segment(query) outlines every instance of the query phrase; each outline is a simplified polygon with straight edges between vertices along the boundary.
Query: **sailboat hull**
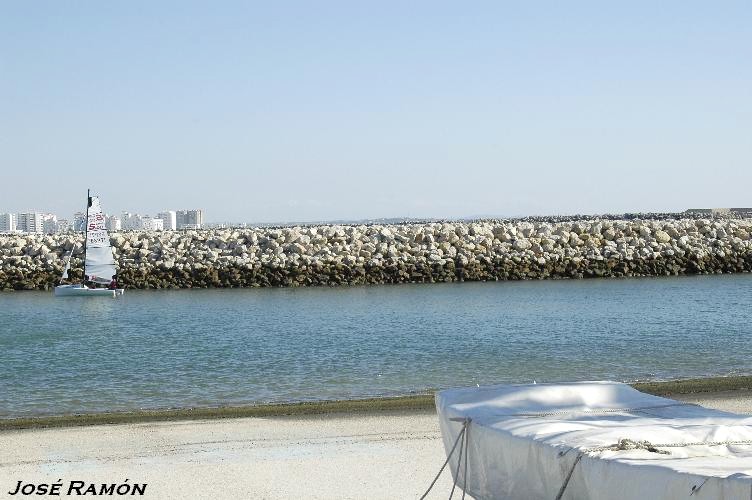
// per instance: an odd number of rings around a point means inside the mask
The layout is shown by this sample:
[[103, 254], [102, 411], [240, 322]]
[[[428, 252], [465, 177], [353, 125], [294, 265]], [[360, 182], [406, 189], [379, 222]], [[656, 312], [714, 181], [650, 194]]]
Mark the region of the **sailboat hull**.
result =
[[55, 287], [54, 294], [56, 296], [65, 296], [100, 297], [115, 297], [124, 294], [124, 289], [89, 288], [83, 285], [77, 284], [75, 285], [60, 285]]

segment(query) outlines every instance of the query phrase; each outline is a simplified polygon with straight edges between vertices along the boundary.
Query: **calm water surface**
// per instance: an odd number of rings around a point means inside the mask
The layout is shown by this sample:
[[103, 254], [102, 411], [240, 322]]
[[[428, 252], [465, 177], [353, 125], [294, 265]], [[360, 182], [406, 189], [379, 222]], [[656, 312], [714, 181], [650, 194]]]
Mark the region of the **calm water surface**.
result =
[[726, 276], [609, 280], [478, 283], [335, 288], [147, 291], [128, 290], [121, 299], [54, 298], [51, 292], [0, 292], [0, 417], [145, 408], [204, 406], [277, 401], [292, 401], [404, 394], [431, 388], [485, 383], [603, 379], [625, 380], [752, 373], [752, 274]]

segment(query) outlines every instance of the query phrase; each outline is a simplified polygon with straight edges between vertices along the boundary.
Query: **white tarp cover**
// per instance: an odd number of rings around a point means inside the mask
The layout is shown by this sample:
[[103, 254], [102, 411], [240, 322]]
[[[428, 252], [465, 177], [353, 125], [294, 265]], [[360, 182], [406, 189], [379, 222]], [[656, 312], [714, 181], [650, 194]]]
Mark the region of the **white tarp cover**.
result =
[[109, 284], [116, 273], [116, 269], [109, 237], [106, 227], [105, 215], [102, 211], [98, 197], [93, 196], [88, 211], [86, 234], [85, 274], [89, 280], [105, 284]]
[[[566, 384], [508, 385], [444, 390], [436, 394], [436, 404], [445, 447], [448, 454], [464, 423], [450, 419], [471, 418], [467, 428], [467, 493], [478, 499], [555, 499], [569, 473], [573, 470], [562, 499], [729, 499], [752, 500], [752, 417], [714, 410], [642, 393], [625, 384], [610, 382], [584, 382]], [[663, 454], [641, 449], [600, 451], [591, 449], [613, 445], [622, 439], [648, 441], [652, 444], [692, 445], [657, 448], [671, 453]], [[464, 455], [457, 470], [459, 456], [456, 450], [448, 464], [461, 487], [464, 481]]]

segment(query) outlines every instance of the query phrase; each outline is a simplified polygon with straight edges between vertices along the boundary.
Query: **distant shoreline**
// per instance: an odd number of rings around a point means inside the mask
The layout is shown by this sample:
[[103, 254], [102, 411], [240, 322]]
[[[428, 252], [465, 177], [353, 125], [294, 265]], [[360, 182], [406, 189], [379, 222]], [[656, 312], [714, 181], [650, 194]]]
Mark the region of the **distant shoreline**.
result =
[[[387, 411], [422, 411], [434, 409], [434, 393], [405, 396], [347, 400], [327, 400], [327, 401], [198, 408], [161, 409], [62, 415], [0, 419], [0, 432], [13, 430], [87, 426], [95, 425], [221, 419], [230, 418], [296, 416], [338, 414], [356, 414]], [[629, 384], [639, 390], [650, 394], [669, 397], [673, 395], [688, 394], [710, 394], [728, 391], [752, 390], [752, 376], [729, 376], [674, 380], [668, 381], [637, 382]]]

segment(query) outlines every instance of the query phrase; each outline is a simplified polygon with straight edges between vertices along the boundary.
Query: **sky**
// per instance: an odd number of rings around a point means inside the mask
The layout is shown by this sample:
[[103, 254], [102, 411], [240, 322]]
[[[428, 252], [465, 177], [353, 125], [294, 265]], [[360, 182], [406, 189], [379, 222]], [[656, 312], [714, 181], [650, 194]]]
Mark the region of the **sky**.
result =
[[751, 1], [515, 2], [374, 1], [268, 2], [236, 1], [24, 2], [0, 0], [0, 212], [45, 211], [64, 217], [84, 208], [86, 188], [101, 196], [105, 211], [153, 214], [168, 209], [203, 208], [207, 221], [270, 222], [401, 217], [443, 218], [683, 210], [689, 207], [752, 207], [752, 5]]

